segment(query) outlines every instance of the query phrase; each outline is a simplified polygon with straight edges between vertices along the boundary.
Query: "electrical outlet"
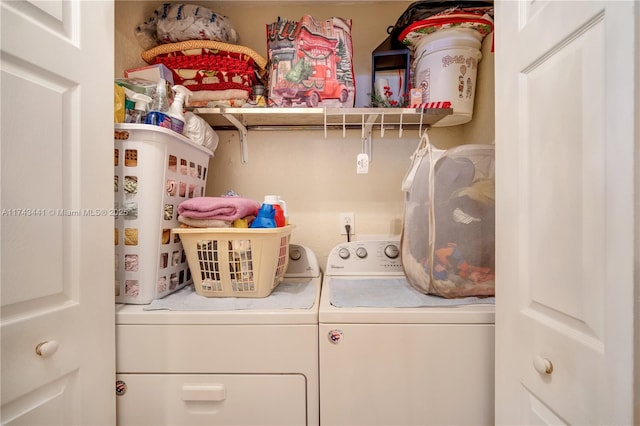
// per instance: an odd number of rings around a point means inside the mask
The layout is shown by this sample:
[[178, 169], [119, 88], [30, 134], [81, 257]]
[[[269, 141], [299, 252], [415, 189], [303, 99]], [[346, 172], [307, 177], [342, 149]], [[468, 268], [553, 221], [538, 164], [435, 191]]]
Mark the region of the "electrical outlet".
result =
[[345, 225], [350, 225], [351, 227], [350, 234], [355, 234], [355, 217], [353, 212], [346, 213], [340, 213], [339, 217], [340, 235], [347, 235], [346, 228], [345, 230]]

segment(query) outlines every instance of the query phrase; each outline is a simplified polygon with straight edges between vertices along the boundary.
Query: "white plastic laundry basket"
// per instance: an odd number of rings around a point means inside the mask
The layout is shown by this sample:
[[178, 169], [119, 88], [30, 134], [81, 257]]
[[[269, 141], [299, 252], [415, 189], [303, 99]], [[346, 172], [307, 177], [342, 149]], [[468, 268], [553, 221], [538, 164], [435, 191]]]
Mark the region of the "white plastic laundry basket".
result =
[[114, 137], [114, 195], [115, 207], [124, 213], [115, 217], [115, 298], [117, 303], [144, 304], [173, 292], [192, 282], [184, 249], [178, 237], [171, 237], [171, 229], [180, 225], [177, 219], [178, 204], [187, 199], [204, 195], [209, 160], [213, 152], [166, 128], [143, 124], [123, 124], [115, 124]]
[[466, 123], [472, 120], [478, 64], [481, 58], [480, 50], [482, 37], [480, 33], [472, 29], [464, 28], [450, 28], [439, 30], [423, 38], [416, 46], [414, 54], [414, 87], [421, 88], [422, 94], [422, 103], [447, 101], [451, 102], [454, 113], [437, 122], [434, 127], [452, 126]]

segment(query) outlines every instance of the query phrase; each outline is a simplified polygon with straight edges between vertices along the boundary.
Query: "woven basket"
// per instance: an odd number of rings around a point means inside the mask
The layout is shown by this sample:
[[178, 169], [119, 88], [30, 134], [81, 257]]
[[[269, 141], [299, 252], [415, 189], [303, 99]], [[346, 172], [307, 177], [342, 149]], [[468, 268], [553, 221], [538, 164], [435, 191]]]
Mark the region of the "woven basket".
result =
[[253, 50], [247, 47], [243, 46], [208, 40], [191, 40], [182, 42], [163, 44], [143, 52], [141, 55], [143, 60], [150, 64], [154, 63], [155, 58], [160, 55], [164, 55], [175, 52], [182, 52], [186, 54], [185, 52], [194, 49], [207, 49], [213, 51], [222, 51], [243, 54], [251, 58], [261, 71], [266, 71], [267, 59], [263, 57]]

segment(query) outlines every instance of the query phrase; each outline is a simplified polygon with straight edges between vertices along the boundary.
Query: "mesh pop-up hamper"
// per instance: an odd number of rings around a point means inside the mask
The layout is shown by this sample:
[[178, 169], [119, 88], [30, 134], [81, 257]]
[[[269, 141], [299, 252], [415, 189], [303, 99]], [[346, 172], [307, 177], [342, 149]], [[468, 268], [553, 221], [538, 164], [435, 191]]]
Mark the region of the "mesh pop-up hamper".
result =
[[192, 282], [180, 238], [171, 235], [171, 229], [178, 226], [178, 205], [186, 199], [204, 195], [209, 160], [212, 155], [211, 151], [168, 129], [144, 124], [116, 124], [114, 136], [114, 174], [115, 208], [124, 213], [115, 217], [115, 298], [118, 303], [147, 304], [153, 300], [164, 296]]
[[269, 296], [284, 278], [289, 258], [289, 244], [293, 225], [288, 225], [283, 227], [273, 228], [181, 228], [173, 229], [173, 233], [180, 236], [185, 250], [197, 294], [208, 297], [250, 297], [259, 298]]
[[421, 292], [449, 298], [473, 296], [495, 296], [495, 175], [494, 146], [478, 144], [463, 145], [444, 151], [435, 152], [430, 145], [425, 131], [420, 145], [413, 157], [413, 163], [403, 182], [403, 189], [406, 193], [405, 210], [401, 247], [403, 269], [410, 284]]

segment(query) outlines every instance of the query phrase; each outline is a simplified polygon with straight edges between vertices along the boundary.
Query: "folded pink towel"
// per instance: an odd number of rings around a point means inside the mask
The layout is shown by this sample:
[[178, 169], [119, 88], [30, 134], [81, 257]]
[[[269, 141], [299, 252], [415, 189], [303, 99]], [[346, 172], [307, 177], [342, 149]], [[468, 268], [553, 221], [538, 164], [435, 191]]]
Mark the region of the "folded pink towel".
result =
[[183, 201], [178, 207], [178, 213], [186, 218], [201, 219], [214, 219], [226, 221], [231, 221], [255, 214], [260, 205], [257, 201], [239, 196], [225, 196], [221, 197], [196, 197]]

